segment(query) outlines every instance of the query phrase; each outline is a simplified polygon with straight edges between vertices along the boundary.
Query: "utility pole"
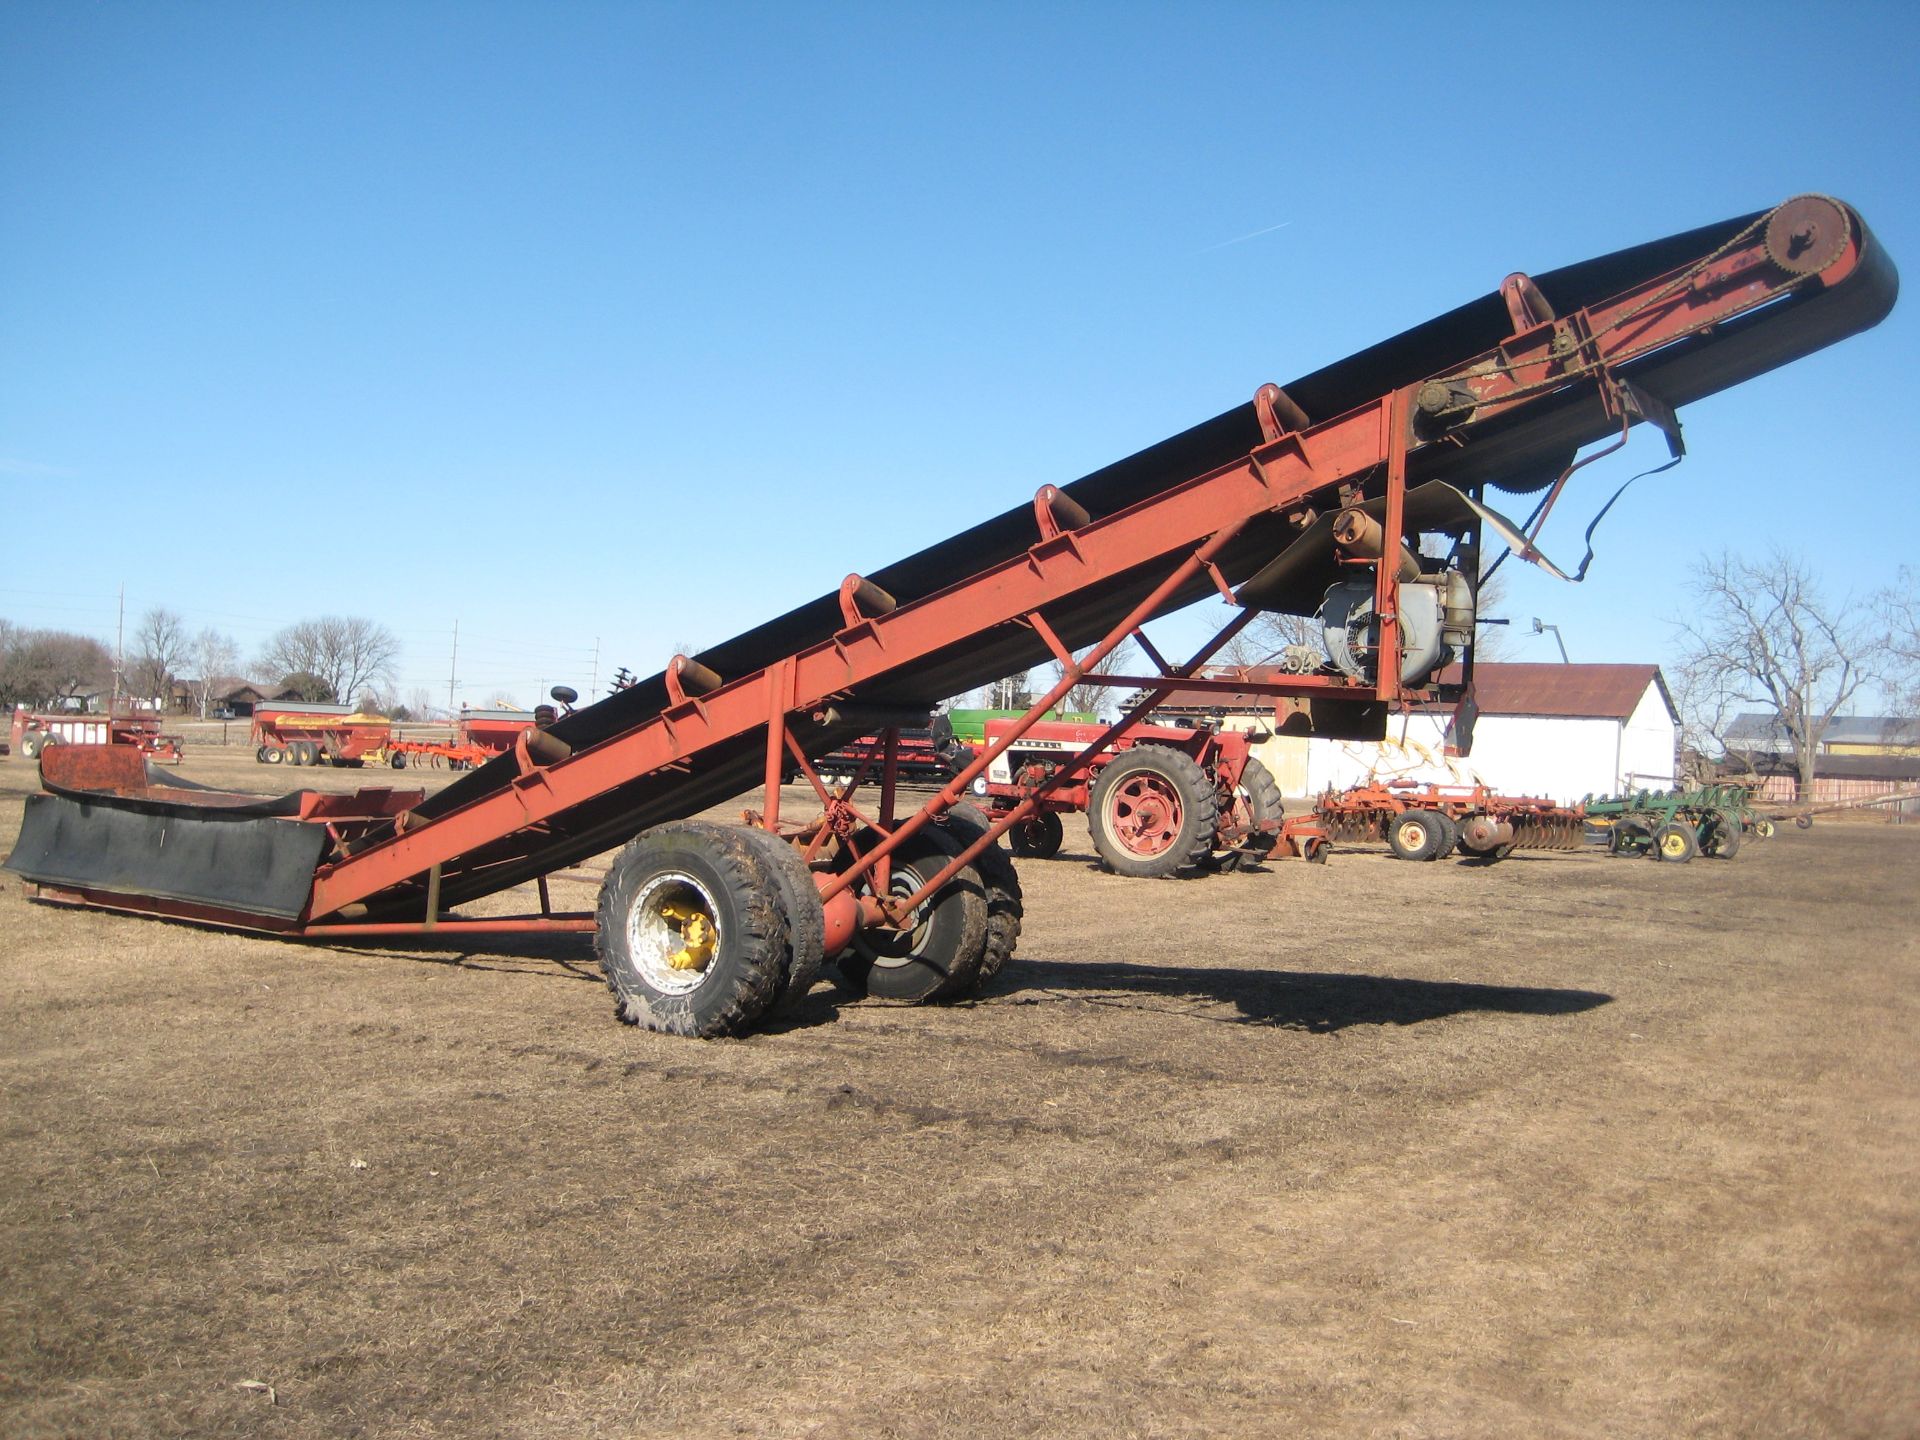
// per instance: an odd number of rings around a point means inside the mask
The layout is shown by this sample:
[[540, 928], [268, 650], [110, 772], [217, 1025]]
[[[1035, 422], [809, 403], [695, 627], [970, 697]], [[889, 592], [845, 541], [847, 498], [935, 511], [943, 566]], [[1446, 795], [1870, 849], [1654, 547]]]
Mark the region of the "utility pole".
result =
[[117, 632], [113, 684], [108, 713], [110, 717], [117, 712], [122, 680], [122, 673], [124, 666], [124, 580], [119, 588]]
[[456, 717], [455, 702], [455, 693], [457, 682], [458, 619], [453, 622], [452, 647], [450, 663], [448, 699], [448, 714], [450, 722]]

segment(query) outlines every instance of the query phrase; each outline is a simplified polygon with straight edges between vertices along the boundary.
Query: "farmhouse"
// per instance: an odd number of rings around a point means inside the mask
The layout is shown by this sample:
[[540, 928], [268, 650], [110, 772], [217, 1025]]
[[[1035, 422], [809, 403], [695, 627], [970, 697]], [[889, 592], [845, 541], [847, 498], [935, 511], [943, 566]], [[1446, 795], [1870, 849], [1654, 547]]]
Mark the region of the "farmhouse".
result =
[[[1506, 793], [1532, 795], [1566, 802], [1627, 789], [1668, 789], [1675, 783], [1679, 720], [1659, 666], [1651, 664], [1573, 664], [1485, 662], [1475, 667], [1474, 686], [1480, 712], [1470, 757], [1451, 755], [1451, 707], [1426, 707], [1393, 716], [1385, 742], [1348, 742], [1279, 734], [1255, 749], [1286, 795], [1301, 796], [1349, 786], [1373, 776], [1485, 784]], [[1252, 695], [1177, 691], [1156, 713], [1164, 719], [1215, 721], [1232, 729], [1275, 728], [1271, 702]], [[1266, 672], [1257, 668], [1220, 674], [1262, 678]]]

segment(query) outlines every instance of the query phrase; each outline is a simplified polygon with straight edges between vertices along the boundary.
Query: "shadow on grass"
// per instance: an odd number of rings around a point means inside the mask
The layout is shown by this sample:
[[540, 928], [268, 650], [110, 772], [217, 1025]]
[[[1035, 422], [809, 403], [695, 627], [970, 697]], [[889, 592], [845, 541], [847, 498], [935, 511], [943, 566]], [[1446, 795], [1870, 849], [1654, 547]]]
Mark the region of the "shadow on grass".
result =
[[[989, 1004], [1075, 1003], [1157, 1011], [1215, 1023], [1263, 1025], [1329, 1034], [1356, 1025], [1409, 1025], [1474, 1011], [1543, 1016], [1577, 1014], [1611, 1002], [1612, 995], [1587, 990], [1484, 985], [1359, 974], [1127, 964], [1084, 964], [1014, 959], [982, 999]], [[1229, 1017], [1194, 1009], [1195, 1000], [1233, 1006], [1238, 1013]], [[1155, 1004], [1156, 999], [1184, 1001], [1181, 1005]]]

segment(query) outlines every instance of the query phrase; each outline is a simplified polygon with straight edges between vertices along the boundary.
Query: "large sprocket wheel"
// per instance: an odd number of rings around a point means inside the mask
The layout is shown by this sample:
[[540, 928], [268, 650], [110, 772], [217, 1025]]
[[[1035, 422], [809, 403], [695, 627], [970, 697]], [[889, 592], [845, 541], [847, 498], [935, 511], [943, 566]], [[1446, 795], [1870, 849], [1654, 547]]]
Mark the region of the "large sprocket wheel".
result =
[[1769, 259], [1790, 275], [1805, 276], [1820, 273], [1842, 255], [1851, 237], [1851, 226], [1843, 206], [1825, 196], [1803, 195], [1784, 202], [1767, 218], [1763, 242]]
[[1731, 859], [1739, 852], [1743, 837], [1741, 824], [1737, 815], [1724, 810], [1713, 810], [1708, 817], [1708, 824], [1700, 842], [1700, 853], [1714, 858]]
[[597, 914], [596, 949], [622, 1021], [666, 1033], [704, 1038], [740, 1034], [752, 1026], [777, 999], [789, 964], [789, 928], [776, 871], [742, 830], [685, 820], [646, 831], [621, 850], [602, 885]]
[[[988, 917], [987, 892], [978, 869], [968, 864], [938, 892], [920, 904], [908, 929], [862, 929], [835, 962], [842, 979], [853, 989], [876, 998], [915, 1003], [949, 998], [968, 992], [976, 983], [986, 950]], [[961, 850], [954, 836], [931, 825], [908, 839], [891, 856], [890, 894], [896, 898], [907, 897], [940, 872]]]
[[1265, 766], [1257, 759], [1248, 759], [1221, 820], [1227, 828], [1249, 827], [1249, 832], [1235, 847], [1213, 854], [1212, 865], [1224, 872], [1262, 863], [1278, 842], [1278, 832], [1256, 828], [1269, 821], [1276, 823], [1284, 819], [1284, 807], [1279, 787]]
[[1144, 878], [1171, 876], [1200, 869], [1211, 854], [1218, 816], [1218, 792], [1201, 766], [1184, 752], [1160, 745], [1137, 745], [1122, 753], [1104, 768], [1091, 790], [1088, 820], [1093, 844], [1105, 863], [1118, 874]]
[[[1009, 856], [996, 845], [989, 847], [973, 860], [985, 890], [987, 913], [985, 940], [980, 964], [973, 985], [974, 989], [999, 973], [1016, 949], [1023, 918], [1023, 897], [1017, 871]], [[941, 821], [963, 849], [992, 827], [988, 815], [976, 806], [965, 802], [951, 806]], [[1058, 815], [1052, 817], [1058, 830]]]

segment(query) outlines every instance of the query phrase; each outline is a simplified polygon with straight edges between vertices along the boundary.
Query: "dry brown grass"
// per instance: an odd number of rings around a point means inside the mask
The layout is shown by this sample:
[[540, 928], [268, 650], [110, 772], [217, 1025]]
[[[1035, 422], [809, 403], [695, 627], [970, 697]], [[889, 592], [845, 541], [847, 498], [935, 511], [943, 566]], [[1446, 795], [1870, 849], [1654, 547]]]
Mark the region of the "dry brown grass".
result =
[[[1920, 1086], [1914, 1068], [1918, 831], [1816, 827], [1720, 862], [1671, 867], [1585, 855], [1521, 856], [1495, 869], [1402, 865], [1374, 852], [1179, 885], [1102, 876], [1071, 827], [1067, 859], [1022, 867], [1030, 904], [1021, 955], [979, 1004], [921, 1011], [847, 1002], [824, 983], [795, 1023], [739, 1042], [684, 1042], [620, 1028], [583, 943], [337, 950], [29, 905], [9, 879], [1, 896], [0, 1432], [10, 1436], [510, 1436], [1865, 1435], [1911, 1434], [1920, 1408]], [[28, 766], [0, 760], [0, 847], [16, 829]], [[293, 780], [230, 756], [190, 760], [196, 779]]]

